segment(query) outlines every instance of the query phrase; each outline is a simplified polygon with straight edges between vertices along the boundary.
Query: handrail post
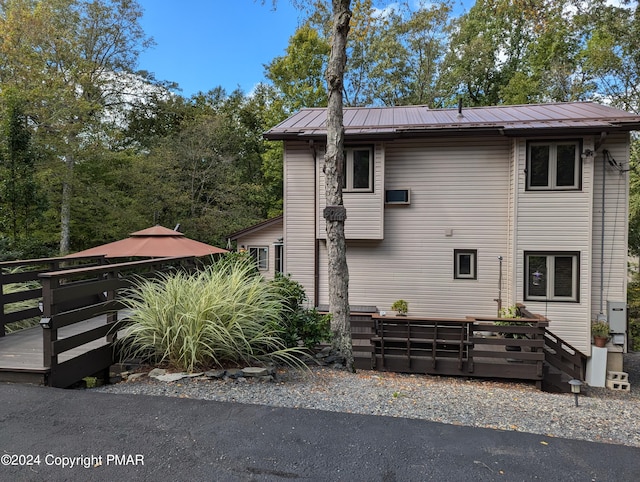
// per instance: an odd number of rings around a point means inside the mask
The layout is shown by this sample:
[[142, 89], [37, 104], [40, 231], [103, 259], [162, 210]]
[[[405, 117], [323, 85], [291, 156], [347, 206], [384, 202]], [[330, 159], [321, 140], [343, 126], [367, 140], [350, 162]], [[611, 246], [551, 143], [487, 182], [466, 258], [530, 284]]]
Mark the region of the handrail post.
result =
[[59, 283], [58, 278], [42, 278], [43, 313], [40, 324], [43, 329], [43, 367], [51, 369], [57, 365], [57, 356], [53, 351], [53, 342], [57, 341], [58, 330], [52, 322], [52, 318], [54, 314], [53, 299], [53, 290], [58, 287]]
[[5, 324], [4, 320], [5, 312], [4, 296], [3, 292], [4, 288], [3, 275], [3, 269], [4, 268], [0, 267], [0, 337], [4, 337], [6, 333], [5, 328]]
[[[114, 311], [107, 314], [107, 324], [115, 324], [118, 320], [118, 311]], [[107, 291], [106, 300], [108, 302], [114, 301], [117, 296], [117, 288], [114, 288]], [[114, 332], [107, 335], [107, 343], [114, 343], [117, 339], [117, 332]], [[110, 280], [117, 278], [115, 271], [110, 271], [106, 273], [106, 278]]]

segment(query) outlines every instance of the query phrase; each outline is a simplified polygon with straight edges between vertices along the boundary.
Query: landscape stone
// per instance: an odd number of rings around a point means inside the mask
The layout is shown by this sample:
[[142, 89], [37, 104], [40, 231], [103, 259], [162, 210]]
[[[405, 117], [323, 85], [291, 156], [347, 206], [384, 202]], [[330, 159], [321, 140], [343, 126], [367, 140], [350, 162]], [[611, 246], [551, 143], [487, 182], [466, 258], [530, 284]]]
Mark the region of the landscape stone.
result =
[[234, 368], [226, 370], [226, 375], [230, 378], [238, 378], [243, 376], [243, 372], [242, 369]]
[[213, 370], [205, 372], [205, 376], [209, 378], [214, 378], [219, 379], [225, 377], [226, 373], [226, 370], [220, 369], [216, 370]]
[[180, 373], [170, 373], [163, 375], [154, 376], [153, 378], [154, 378], [160, 381], [167, 382], [172, 382], [180, 380], [188, 376], [186, 373], [182, 372]]
[[244, 374], [245, 377], [257, 377], [268, 376], [269, 374], [269, 370], [265, 368], [261, 367], [247, 367], [242, 370]]
[[147, 375], [144, 373], [132, 373], [134, 374], [130, 374], [127, 378], [127, 381], [134, 381], [143, 377]]

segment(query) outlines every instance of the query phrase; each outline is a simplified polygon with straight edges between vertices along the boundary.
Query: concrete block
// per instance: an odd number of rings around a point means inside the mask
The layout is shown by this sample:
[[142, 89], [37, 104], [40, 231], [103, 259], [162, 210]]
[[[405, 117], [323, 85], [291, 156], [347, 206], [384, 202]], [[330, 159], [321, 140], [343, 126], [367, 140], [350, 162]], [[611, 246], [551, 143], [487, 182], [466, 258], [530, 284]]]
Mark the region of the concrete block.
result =
[[627, 382], [623, 382], [611, 380], [607, 380], [606, 382], [606, 386], [608, 389], [622, 391], [630, 391], [630, 384]]
[[621, 382], [628, 382], [628, 373], [624, 372], [612, 371], [608, 371], [607, 374], [607, 379], [609, 380]]

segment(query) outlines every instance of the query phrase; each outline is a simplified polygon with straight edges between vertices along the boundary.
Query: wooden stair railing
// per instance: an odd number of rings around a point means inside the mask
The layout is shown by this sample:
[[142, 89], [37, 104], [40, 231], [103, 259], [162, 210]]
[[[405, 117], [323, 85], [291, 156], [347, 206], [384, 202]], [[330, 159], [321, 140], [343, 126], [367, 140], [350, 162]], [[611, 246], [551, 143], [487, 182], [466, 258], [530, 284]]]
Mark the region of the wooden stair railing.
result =
[[587, 356], [571, 345], [560, 338], [549, 330], [545, 328], [545, 351], [545, 362], [559, 371], [572, 378], [583, 381], [585, 380]]

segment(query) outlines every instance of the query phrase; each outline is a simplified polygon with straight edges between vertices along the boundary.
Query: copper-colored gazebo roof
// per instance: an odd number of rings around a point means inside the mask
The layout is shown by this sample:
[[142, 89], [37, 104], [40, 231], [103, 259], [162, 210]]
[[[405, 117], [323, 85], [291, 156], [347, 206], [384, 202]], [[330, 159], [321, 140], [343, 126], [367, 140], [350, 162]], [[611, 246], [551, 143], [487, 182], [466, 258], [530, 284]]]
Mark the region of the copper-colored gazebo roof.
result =
[[129, 238], [124, 239], [92, 248], [68, 255], [67, 257], [75, 257], [98, 256], [103, 255], [107, 258], [154, 257], [203, 256], [228, 252], [227, 250], [203, 243], [186, 237], [183, 233], [160, 226], [155, 226], [131, 234]]

